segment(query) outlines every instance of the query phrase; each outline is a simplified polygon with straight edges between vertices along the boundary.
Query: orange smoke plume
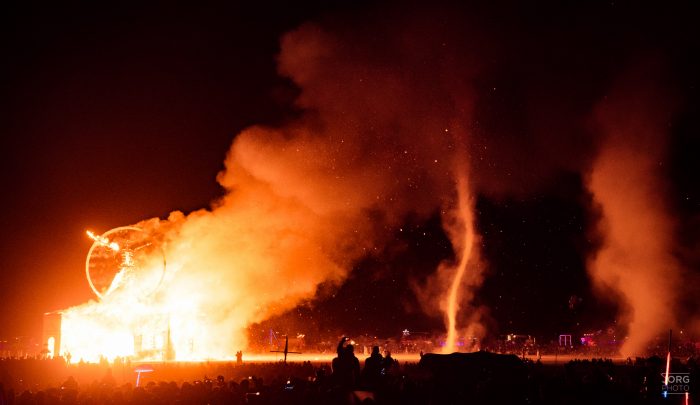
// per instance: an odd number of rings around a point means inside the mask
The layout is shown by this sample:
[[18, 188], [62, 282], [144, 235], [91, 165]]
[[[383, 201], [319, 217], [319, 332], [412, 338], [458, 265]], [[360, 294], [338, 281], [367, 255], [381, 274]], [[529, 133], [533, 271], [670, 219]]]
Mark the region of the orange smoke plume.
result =
[[629, 77], [624, 85], [599, 107], [597, 118], [604, 137], [600, 152], [593, 165], [588, 184], [601, 211], [600, 231], [604, 239], [603, 246], [589, 264], [589, 270], [596, 284], [603, 293], [613, 291], [622, 297], [621, 327], [627, 328], [627, 337], [621, 350], [624, 355], [636, 355], [643, 353], [653, 337], [675, 325], [674, 313], [680, 273], [678, 264], [672, 254], [674, 224], [666, 208], [664, 177], [665, 142], [669, 110], [666, 98], [648, 89], [648, 77], [638, 72]]
[[[306, 25], [284, 36], [279, 61], [280, 70], [302, 89], [297, 103], [305, 113], [298, 119], [279, 128], [257, 126], [246, 129], [235, 138], [218, 179], [226, 194], [210, 208], [187, 214], [173, 212], [167, 220], [152, 219], [136, 225], [162, 240], [168, 268], [161, 288], [145, 309], [134, 303], [134, 298], [119, 294], [100, 303], [90, 303], [64, 312], [64, 329], [124, 332], [145, 324], [140, 319], [151, 318], [154, 330], [167, 328], [169, 334], [151, 346], [162, 347], [167, 343], [177, 359], [227, 358], [246, 346], [246, 327], [283, 312], [314, 296], [318, 285], [342, 282], [356, 261], [379, 250], [409, 212], [423, 218], [436, 213], [454, 193], [452, 162], [456, 161], [455, 139], [464, 139], [467, 131], [457, 123], [468, 122], [472, 93], [464, 81], [436, 80], [436, 70], [449, 79], [448, 72], [465, 72], [465, 63], [457, 58], [436, 59], [434, 64], [423, 67], [424, 54], [415, 48], [440, 49], [417, 32], [415, 41], [407, 41], [400, 32], [401, 46], [394, 46], [394, 32], [385, 33], [390, 42], [381, 49], [394, 49], [401, 64], [388, 68], [385, 54], [376, 52], [375, 36], [365, 38], [365, 45], [347, 48], [343, 32], [332, 35], [315, 25]], [[448, 312], [453, 336], [461, 303], [470, 298], [460, 288], [474, 285], [478, 277], [465, 276], [473, 242], [472, 200], [463, 177], [458, 178], [459, 203], [454, 207], [454, 230], [450, 213], [445, 219], [458, 257], [463, 261], [451, 286]], [[122, 355], [134, 349], [127, 344], [111, 355]], [[402, 65], [423, 69], [405, 76]], [[363, 41], [353, 34], [352, 43]]]

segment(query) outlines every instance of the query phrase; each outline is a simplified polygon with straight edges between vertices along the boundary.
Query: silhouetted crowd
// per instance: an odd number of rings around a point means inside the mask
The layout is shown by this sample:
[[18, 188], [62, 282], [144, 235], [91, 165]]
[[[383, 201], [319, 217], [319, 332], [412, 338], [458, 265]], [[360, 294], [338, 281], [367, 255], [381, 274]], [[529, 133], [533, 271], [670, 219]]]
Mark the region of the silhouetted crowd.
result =
[[[158, 363], [158, 382], [144, 374], [140, 386], [135, 386], [133, 367], [126, 362], [68, 365], [61, 360], [19, 359], [0, 359], [0, 405], [193, 404], [464, 404], [664, 404], [685, 403], [685, 395], [662, 396], [662, 374], [665, 369], [665, 360], [657, 357], [630, 359], [625, 365], [603, 359], [571, 361], [565, 364], [545, 364], [520, 359], [516, 356], [482, 352], [445, 355], [425, 354], [418, 363], [401, 363], [394, 360], [389, 352], [380, 353], [379, 347], [373, 347], [370, 356], [362, 361], [356, 357], [354, 347], [346, 337], [338, 343], [337, 354], [331, 364], [218, 362], [206, 363]], [[696, 403], [699, 380], [697, 357], [682, 360], [674, 359], [670, 369], [677, 373], [689, 373], [689, 404]]]

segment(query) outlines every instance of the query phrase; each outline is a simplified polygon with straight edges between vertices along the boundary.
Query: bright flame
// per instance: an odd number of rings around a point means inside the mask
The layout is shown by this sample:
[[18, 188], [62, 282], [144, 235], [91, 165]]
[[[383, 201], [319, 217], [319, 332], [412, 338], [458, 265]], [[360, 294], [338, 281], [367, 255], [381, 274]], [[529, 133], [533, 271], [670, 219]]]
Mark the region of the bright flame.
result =
[[[98, 302], [93, 301], [62, 311], [61, 334], [61, 355], [69, 357], [71, 362], [85, 361], [96, 362], [104, 358], [111, 361], [118, 357], [127, 357], [142, 360], [172, 360], [195, 361], [213, 359], [232, 359], [227, 346], [221, 347], [211, 335], [212, 326], [205, 307], [199, 299], [207, 294], [203, 291], [183, 291], [178, 288], [158, 292], [150, 296], [136, 285], [116, 286], [113, 282], [108, 293]], [[142, 264], [140, 280], [158, 274], [158, 259]], [[246, 343], [236, 336], [224, 336], [240, 348]]]
[[120, 251], [120, 247], [118, 243], [114, 242], [110, 242], [109, 239], [103, 236], [94, 234], [92, 231], [88, 230], [87, 229], [86, 233], [89, 237], [102, 246], [107, 247], [116, 252]]
[[666, 365], [666, 371], [665, 375], [664, 384], [666, 386], [668, 386], [668, 384], [670, 369], [671, 355], [670, 350], [667, 354]]
[[55, 354], [54, 351], [55, 342], [55, 338], [52, 336], [48, 338], [47, 342], [48, 352], [48, 356], [49, 358], [53, 358]]
[[100, 302], [92, 302], [64, 311], [62, 321], [62, 341], [61, 354], [70, 357], [71, 362], [85, 361], [96, 362], [103, 358], [112, 361], [118, 357], [127, 357], [142, 360], [169, 360], [196, 361], [214, 359], [232, 359], [233, 357], [222, 352], [220, 347], [211, 346], [210, 327], [206, 322], [206, 317], [198, 311], [197, 306], [189, 307], [185, 301], [176, 306], [168, 307], [167, 303], [154, 303], [147, 305], [131, 300], [136, 298], [128, 295], [119, 295], [119, 291]]

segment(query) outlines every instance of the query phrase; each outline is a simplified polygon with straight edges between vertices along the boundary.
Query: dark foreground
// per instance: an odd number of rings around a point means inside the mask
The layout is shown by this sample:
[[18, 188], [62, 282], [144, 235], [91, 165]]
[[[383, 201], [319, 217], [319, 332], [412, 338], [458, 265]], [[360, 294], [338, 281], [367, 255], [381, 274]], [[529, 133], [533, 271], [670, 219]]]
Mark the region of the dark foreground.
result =
[[[425, 355], [419, 363], [395, 363], [372, 374], [362, 369], [356, 379], [334, 373], [330, 364], [305, 362], [295, 363], [164, 363], [152, 364], [154, 371], [141, 373], [140, 387], [135, 386], [138, 365], [127, 363], [66, 365], [62, 360], [0, 359], [0, 405], [13, 404], [213, 404], [494, 404], [686, 404], [686, 395], [662, 395], [662, 374], [665, 370], [665, 361], [657, 357], [641, 358], [622, 364], [615, 364], [609, 360], [572, 361], [565, 364], [544, 364], [521, 360], [517, 357], [480, 352], [454, 355]], [[697, 357], [683, 360], [673, 359], [671, 372], [688, 373], [689, 404], [697, 403], [699, 379]], [[364, 367], [364, 359], [360, 359], [360, 367]]]

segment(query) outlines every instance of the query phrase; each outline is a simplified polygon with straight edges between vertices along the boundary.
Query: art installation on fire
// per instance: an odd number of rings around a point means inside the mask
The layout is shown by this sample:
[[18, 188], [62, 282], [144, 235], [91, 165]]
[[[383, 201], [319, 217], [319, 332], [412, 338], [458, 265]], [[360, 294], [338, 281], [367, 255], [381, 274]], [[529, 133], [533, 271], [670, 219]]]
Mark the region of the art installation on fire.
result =
[[[70, 355], [71, 361], [127, 356], [147, 360], [233, 359], [237, 351], [248, 347], [245, 329], [313, 298], [320, 285], [336, 287], [345, 282], [356, 263], [381, 251], [409, 216], [419, 222], [436, 217], [447, 239], [448, 258], [430, 267], [435, 272], [411, 285], [421, 311], [442, 316], [446, 337], [444, 351], [453, 352], [459, 338], [485, 336], [490, 311], [475, 298], [488, 268], [478, 222], [476, 195], [499, 200], [531, 194], [562, 169], [579, 177], [585, 205], [596, 212], [597, 223], [593, 242], [589, 241], [581, 265], [590, 276], [592, 288], [620, 304], [619, 326], [627, 336], [620, 349], [623, 355], [639, 354], [658, 333], [676, 323], [674, 309], [684, 294], [681, 283], [682, 268], [673, 252], [675, 219], [663, 197], [664, 179], [658, 168], [666, 158], [672, 95], [654, 77], [664, 78], [664, 67], [639, 59], [605, 77], [605, 99], [567, 105], [562, 98], [537, 97], [530, 112], [524, 106], [513, 107], [533, 128], [530, 133], [514, 134], [509, 126], [492, 125], [503, 133], [486, 135], [475, 116], [482, 99], [512, 100], [484, 78], [484, 71], [500, 67], [487, 42], [476, 24], [443, 25], [422, 17], [406, 16], [398, 31], [379, 22], [342, 25], [304, 24], [281, 38], [277, 70], [299, 89], [295, 106], [299, 114], [277, 126], [251, 125], [235, 136], [216, 179], [223, 193], [211, 206], [190, 212], [172, 211], [167, 218], [154, 218], [103, 232], [87, 233], [93, 242], [88, 252], [85, 272], [96, 299], [45, 316], [45, 342], [51, 355]], [[572, 133], [563, 124], [569, 114], [579, 119], [579, 109], [587, 113]], [[531, 111], [560, 111], [563, 118], [541, 117]]]
[[140, 227], [126, 226], [110, 230], [100, 235], [87, 230], [87, 235], [94, 241], [87, 254], [85, 271], [88, 283], [99, 300], [91, 303], [82, 310], [68, 310], [47, 314], [45, 322], [54, 327], [48, 328], [47, 346], [51, 355], [60, 353], [68, 357], [89, 361], [120, 356], [137, 358], [166, 360], [173, 359], [170, 337], [169, 315], [162, 305], [158, 305], [155, 297], [166, 275], [166, 259], [159, 241]]

